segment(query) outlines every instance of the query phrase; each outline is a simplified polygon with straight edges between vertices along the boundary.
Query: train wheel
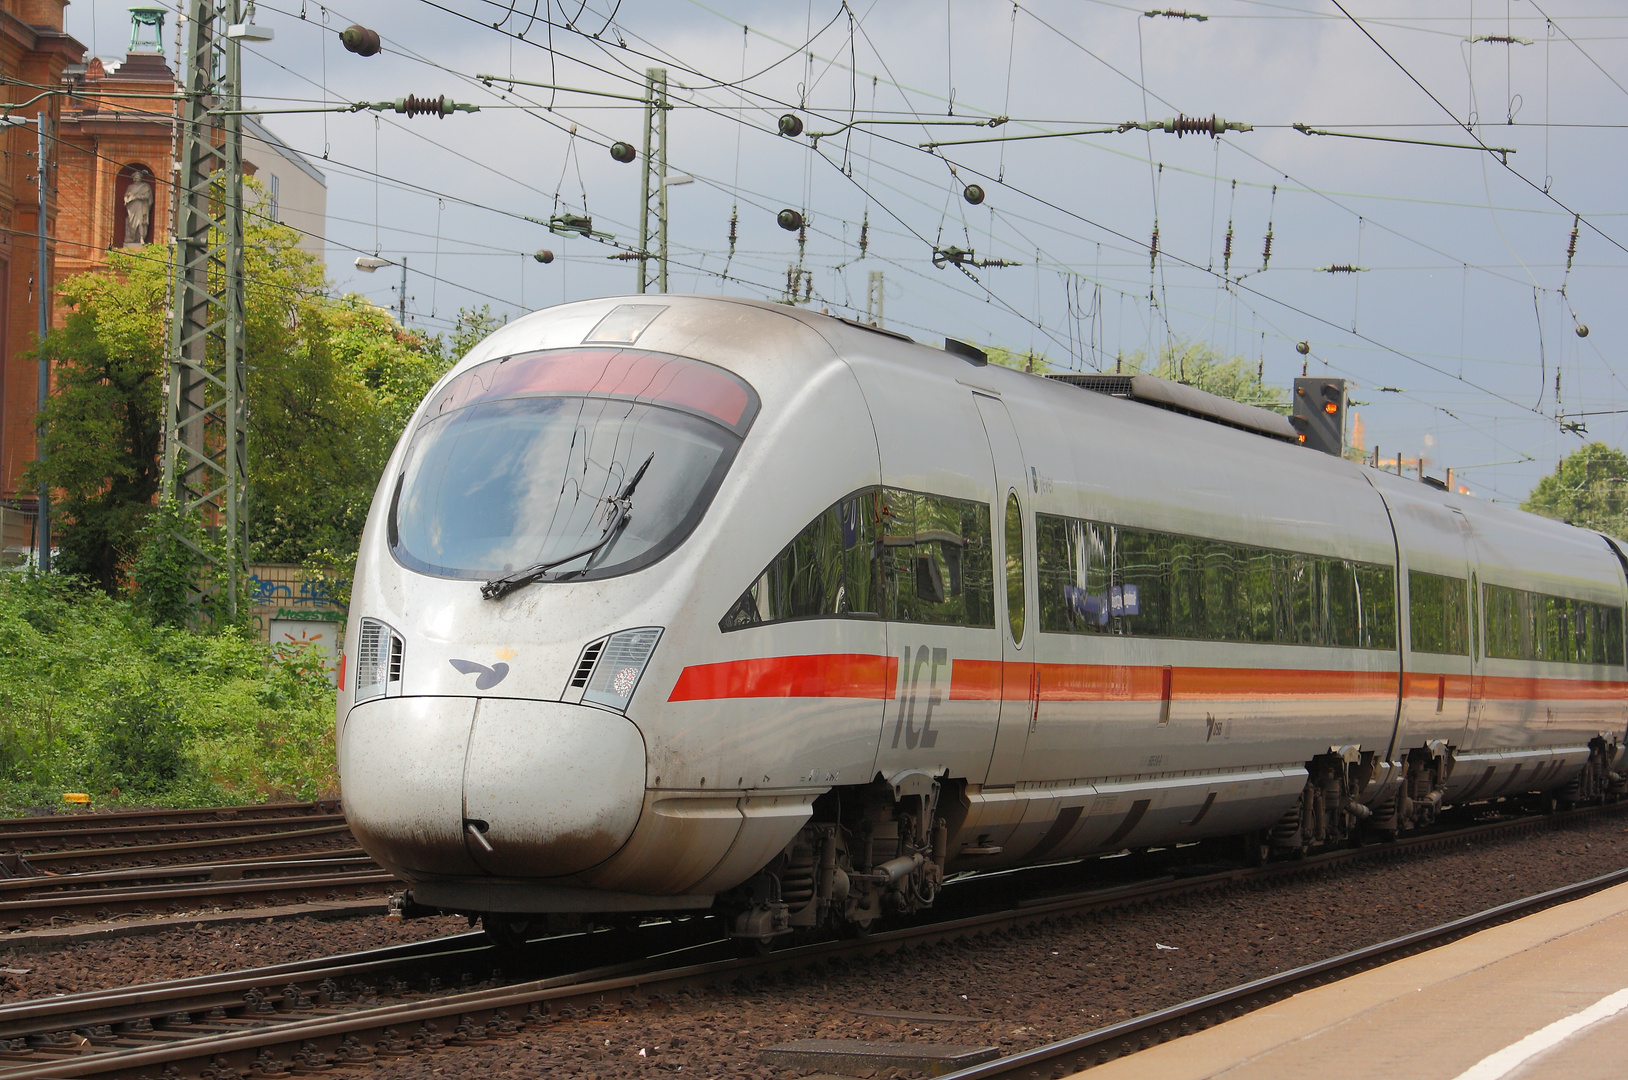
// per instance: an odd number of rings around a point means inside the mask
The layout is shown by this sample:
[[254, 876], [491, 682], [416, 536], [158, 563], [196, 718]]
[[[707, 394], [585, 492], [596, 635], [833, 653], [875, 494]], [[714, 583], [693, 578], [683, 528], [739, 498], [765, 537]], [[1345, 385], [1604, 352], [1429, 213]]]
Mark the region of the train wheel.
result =
[[1245, 835], [1242, 839], [1242, 846], [1245, 864], [1254, 867], [1263, 865], [1271, 860], [1272, 848], [1267, 839], [1267, 834], [1263, 831], [1258, 830]]
[[496, 949], [511, 952], [528, 948], [530, 936], [535, 928], [534, 922], [522, 916], [488, 913], [481, 916], [483, 933], [488, 943]]
[[775, 951], [777, 941], [776, 937], [767, 937], [747, 938], [743, 937], [735, 939], [738, 948], [743, 955], [751, 957], [764, 957]]
[[861, 939], [869, 937], [872, 933], [876, 923], [876, 919], [866, 922], [844, 921], [840, 924], [839, 931], [841, 936], [848, 939]]

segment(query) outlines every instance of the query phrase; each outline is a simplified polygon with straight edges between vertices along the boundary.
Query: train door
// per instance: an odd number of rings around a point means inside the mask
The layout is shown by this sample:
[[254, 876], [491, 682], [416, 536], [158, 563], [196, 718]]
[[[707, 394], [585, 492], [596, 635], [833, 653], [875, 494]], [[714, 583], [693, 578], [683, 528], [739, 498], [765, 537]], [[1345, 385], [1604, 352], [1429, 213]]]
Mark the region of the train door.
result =
[[1001, 646], [1001, 671], [998, 727], [985, 787], [1012, 786], [1018, 779], [1028, 736], [1037, 718], [1037, 706], [1033, 640], [1039, 622], [1028, 600], [1028, 568], [1033, 565], [1032, 517], [1028, 503], [1025, 464], [1017, 434], [1005, 404], [995, 397], [973, 394], [989, 443], [996, 483], [992, 508], [997, 622]]
[[1464, 514], [1453, 508], [1452, 513], [1457, 524], [1464, 547], [1467, 568], [1470, 669], [1467, 691], [1467, 709], [1464, 728], [1456, 746], [1462, 749], [1473, 748], [1481, 717], [1484, 683], [1483, 670], [1483, 629], [1481, 623], [1481, 599], [1479, 594], [1478, 557], [1473, 532]]

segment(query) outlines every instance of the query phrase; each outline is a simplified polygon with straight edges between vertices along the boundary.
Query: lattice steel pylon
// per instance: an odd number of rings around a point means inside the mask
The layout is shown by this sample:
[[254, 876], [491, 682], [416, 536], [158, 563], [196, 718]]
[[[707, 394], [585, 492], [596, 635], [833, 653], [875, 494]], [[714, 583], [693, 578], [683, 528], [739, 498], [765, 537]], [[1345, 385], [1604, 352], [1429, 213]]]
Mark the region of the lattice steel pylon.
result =
[[[642, 192], [638, 257], [638, 293], [667, 292], [668, 274], [668, 245], [667, 120], [669, 111], [667, 70], [663, 68], [648, 68], [647, 73]], [[658, 250], [652, 254], [650, 246], [653, 231]], [[657, 263], [653, 279], [650, 264], [653, 259]]]
[[226, 31], [243, 23], [245, 0], [188, 0], [183, 61], [184, 77], [178, 127], [174, 234], [175, 268], [163, 462], [163, 491], [189, 519], [201, 517], [219, 542], [197, 553], [217, 566], [228, 616], [236, 618], [238, 593], [244, 574], [247, 533], [247, 402], [245, 332], [241, 83], [241, 44]]

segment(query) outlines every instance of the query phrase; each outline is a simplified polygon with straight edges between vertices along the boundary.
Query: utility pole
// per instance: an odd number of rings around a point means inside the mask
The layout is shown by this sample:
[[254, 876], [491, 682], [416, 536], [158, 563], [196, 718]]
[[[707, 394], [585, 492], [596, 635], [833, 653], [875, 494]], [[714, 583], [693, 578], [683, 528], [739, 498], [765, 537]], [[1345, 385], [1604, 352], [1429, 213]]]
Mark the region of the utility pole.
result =
[[[642, 193], [638, 257], [638, 293], [653, 291], [666, 293], [668, 280], [667, 123], [669, 108], [667, 71], [663, 68], [648, 68], [647, 72]], [[655, 278], [651, 279], [649, 263], [653, 257], [657, 262]], [[653, 231], [658, 249], [653, 256], [650, 250]]]
[[217, 553], [198, 551], [223, 571], [226, 613], [234, 619], [246, 555], [247, 525], [246, 369], [244, 331], [241, 39], [263, 35], [244, 20], [245, 0], [186, 0], [187, 20], [176, 182], [174, 302], [163, 455], [163, 491], [186, 517], [203, 513], [220, 543]]
[[869, 271], [867, 287], [866, 321], [879, 328], [884, 327], [884, 272], [879, 271]]
[[[36, 457], [43, 464], [47, 456], [43, 418], [49, 396], [50, 364], [44, 342], [49, 331], [49, 289], [46, 239], [48, 198], [50, 187], [47, 153], [48, 127], [48, 102], [43, 102], [36, 118], [37, 138], [36, 176], [38, 196], [36, 245], [37, 253], [35, 281], [37, 304], [37, 337], [38, 357], [36, 422], [37, 428]], [[45, 575], [51, 571], [51, 524], [49, 483], [42, 479], [37, 494], [37, 572]]]

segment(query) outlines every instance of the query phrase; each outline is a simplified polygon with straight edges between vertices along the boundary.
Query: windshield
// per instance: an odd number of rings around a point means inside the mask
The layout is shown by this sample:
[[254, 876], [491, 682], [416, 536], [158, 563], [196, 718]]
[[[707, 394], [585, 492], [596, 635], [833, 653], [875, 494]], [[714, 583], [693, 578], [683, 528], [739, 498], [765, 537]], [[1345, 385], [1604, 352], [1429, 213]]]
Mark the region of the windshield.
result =
[[544, 353], [486, 363], [456, 378], [434, 399], [409, 448], [391, 507], [390, 542], [397, 559], [413, 570], [444, 577], [489, 578], [568, 556], [600, 541], [615, 515], [615, 497], [648, 459], [624, 526], [593, 555], [561, 565], [553, 575], [593, 578], [628, 572], [658, 560], [687, 536], [710, 502], [756, 409], [756, 395], [733, 375], [707, 364], [658, 354], [597, 350]]

